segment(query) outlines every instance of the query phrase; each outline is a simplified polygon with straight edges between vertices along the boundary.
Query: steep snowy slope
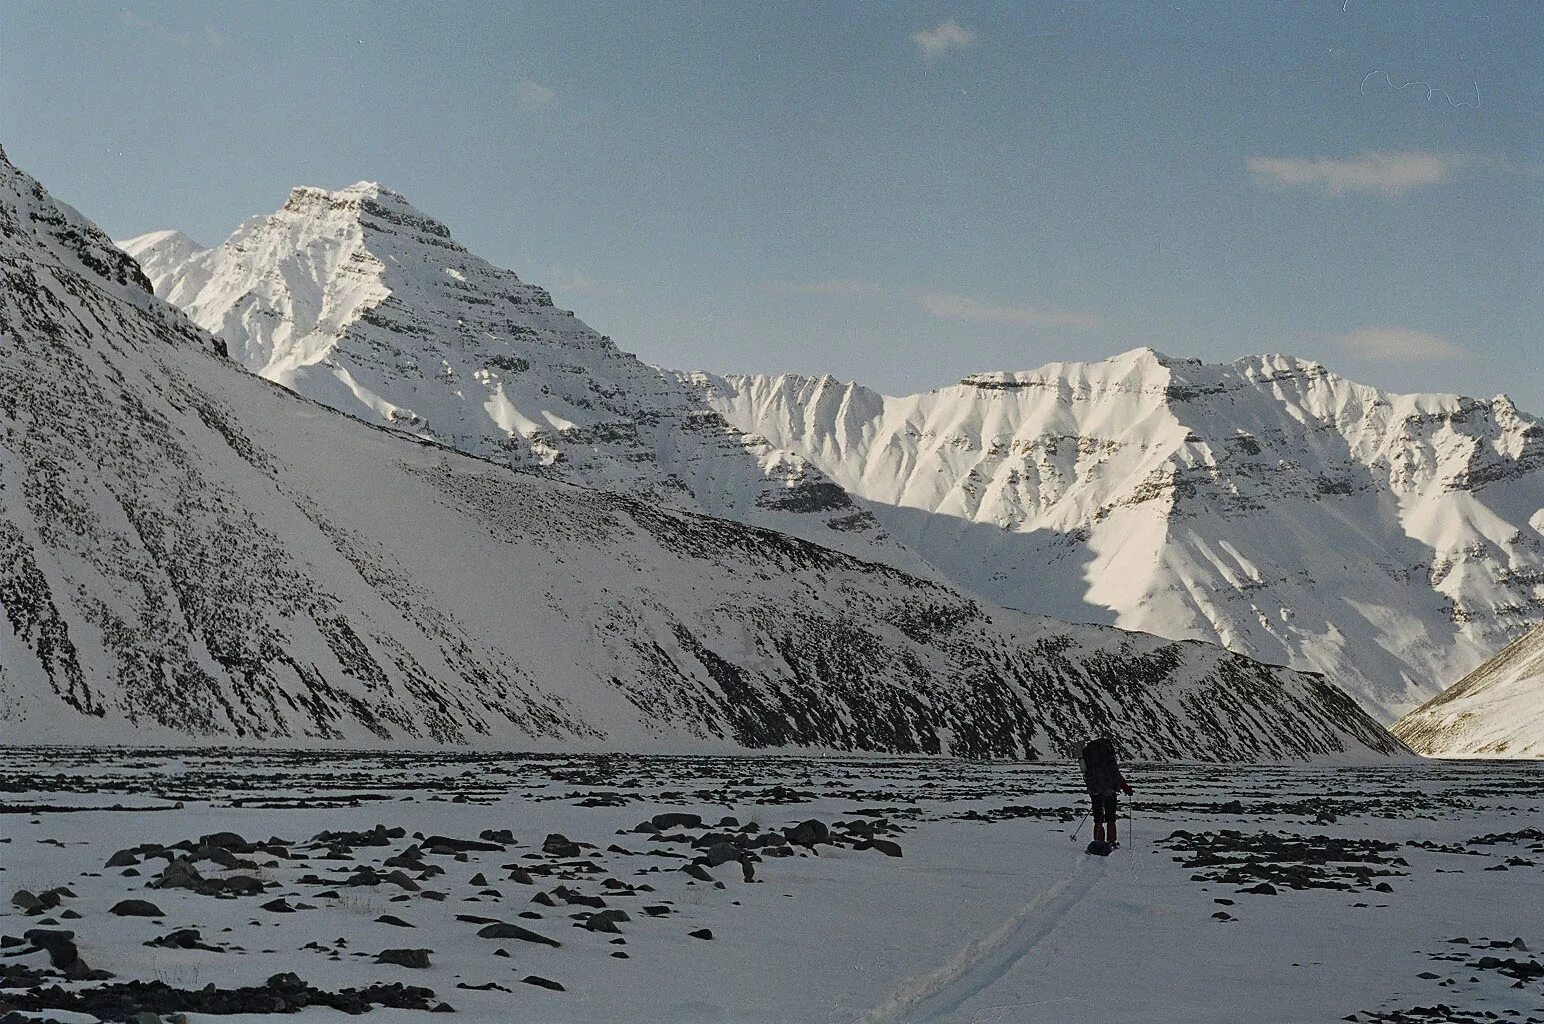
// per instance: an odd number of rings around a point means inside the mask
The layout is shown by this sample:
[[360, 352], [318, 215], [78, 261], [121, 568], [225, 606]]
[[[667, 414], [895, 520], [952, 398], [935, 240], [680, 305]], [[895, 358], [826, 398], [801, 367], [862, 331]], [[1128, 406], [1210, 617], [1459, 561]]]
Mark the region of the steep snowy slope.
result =
[[1207, 645], [1174, 643], [1102, 627], [1074, 627], [983, 606], [947, 587], [779, 534], [529, 476], [347, 417], [255, 378], [224, 356], [225, 345], [151, 294], [136, 265], [79, 215], [59, 204], [0, 156], [0, 741], [270, 737], [539, 745], [582, 743], [641, 749], [785, 745], [1042, 756], [1095, 728], [1118, 727], [1132, 756], [1288, 757], [1331, 752], [1363, 757], [1405, 749], [1323, 678], [1269, 667]]
[[775, 529], [926, 574], [926, 566], [887, 538], [871, 515], [800, 456], [742, 436], [673, 376], [646, 365], [553, 304], [547, 292], [465, 251], [441, 224], [415, 209], [401, 196], [372, 182], [336, 191], [297, 187], [273, 216], [252, 218], [215, 249], [203, 250], [178, 231], [158, 231], [121, 243], [140, 262], [159, 294], [225, 340], [246, 367], [301, 394], [372, 422], [393, 426], [523, 470]]
[[739, 428], [800, 452], [869, 506], [894, 535], [956, 581], [1004, 605], [1070, 619], [1108, 622], [1169, 636], [1206, 639], [1265, 660], [1323, 671], [1389, 722], [1479, 663], [1544, 614], [1544, 428], [1501, 396], [1488, 402], [1446, 395], [1392, 395], [1339, 378], [1318, 364], [1282, 356], [1252, 357], [1216, 367], [1140, 349], [1099, 363], [1055, 363], [1032, 372], [983, 374], [928, 393], [896, 398], [827, 378], [682, 375]]
[[1451, 687], [1400, 720], [1392, 731], [1419, 752], [1442, 757], [1544, 757], [1544, 624], [1539, 625]]

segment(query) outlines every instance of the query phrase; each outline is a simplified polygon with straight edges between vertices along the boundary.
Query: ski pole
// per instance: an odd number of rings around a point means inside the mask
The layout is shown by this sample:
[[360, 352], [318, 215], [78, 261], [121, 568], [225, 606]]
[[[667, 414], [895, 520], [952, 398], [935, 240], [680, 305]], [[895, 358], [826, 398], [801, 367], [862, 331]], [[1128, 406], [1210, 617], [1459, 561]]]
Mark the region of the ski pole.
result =
[[1069, 839], [1070, 842], [1075, 842], [1083, 824], [1087, 821], [1091, 812], [1087, 811], [1083, 817], [1072, 835]]

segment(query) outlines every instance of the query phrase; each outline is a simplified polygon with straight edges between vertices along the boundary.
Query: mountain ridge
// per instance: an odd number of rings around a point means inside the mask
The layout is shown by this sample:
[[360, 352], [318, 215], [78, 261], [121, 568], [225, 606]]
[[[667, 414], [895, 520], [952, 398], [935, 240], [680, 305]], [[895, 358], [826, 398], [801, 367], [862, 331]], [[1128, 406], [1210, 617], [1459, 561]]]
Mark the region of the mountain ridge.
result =
[[1088, 620], [1219, 642], [1265, 660], [1327, 671], [1387, 720], [1429, 697], [1544, 614], [1544, 429], [1505, 396], [1484, 400], [1444, 394], [1393, 395], [1340, 377], [1315, 360], [1266, 354], [1214, 365], [1138, 348], [1103, 361], [1052, 363], [1034, 370], [980, 373], [915, 396], [889, 396], [829, 377], [681, 373], [726, 418], [773, 444], [801, 451], [870, 508], [891, 532], [950, 577], [996, 602], [1074, 621]]
[[[1220, 365], [1140, 347], [1101, 361], [1062, 361], [1023, 371], [984, 371], [918, 395], [890, 396], [829, 376], [716, 374], [652, 369], [551, 304], [550, 294], [465, 252], [445, 228], [393, 191], [367, 181], [339, 191], [298, 187], [275, 216], [251, 218], [221, 246], [178, 261], [160, 259], [165, 241], [134, 239], [165, 296], [222, 336], [247, 366], [327, 404], [532, 472], [787, 532], [955, 585], [998, 604], [1036, 613], [1218, 643], [1267, 662], [1328, 673], [1388, 723], [1477, 665], [1544, 613], [1544, 429], [1506, 398], [1392, 394], [1343, 378], [1318, 361], [1284, 354], [1249, 355]], [[503, 291], [524, 289], [528, 319], [495, 328], [486, 350], [464, 337]], [[338, 210], [385, 238], [358, 262], [336, 244]], [[319, 330], [330, 295], [340, 311]]]
[[786, 535], [527, 474], [350, 417], [248, 374], [227, 356], [225, 343], [152, 294], [136, 265], [87, 220], [54, 203], [41, 186], [0, 157], [0, 510], [0, 734], [6, 742], [237, 742], [467, 744], [540, 749], [570, 743], [626, 750], [790, 747], [1038, 758], [1063, 754], [1088, 729], [1125, 729], [1131, 756], [1255, 759], [1404, 756], [1406, 749], [1324, 678], [1264, 666], [1220, 649], [1098, 627], [1075, 627], [988, 606], [949, 586]]
[[1544, 623], [1539, 624], [1450, 687], [1399, 720], [1391, 731], [1418, 752], [1434, 757], [1521, 757], [1544, 758]]

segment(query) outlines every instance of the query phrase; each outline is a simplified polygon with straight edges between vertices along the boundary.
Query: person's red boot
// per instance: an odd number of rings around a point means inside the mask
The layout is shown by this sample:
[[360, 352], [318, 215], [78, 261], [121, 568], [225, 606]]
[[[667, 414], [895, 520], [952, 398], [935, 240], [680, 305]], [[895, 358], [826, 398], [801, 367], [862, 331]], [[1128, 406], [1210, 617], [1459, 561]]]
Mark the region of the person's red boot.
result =
[[1095, 822], [1093, 837], [1095, 842], [1104, 842], [1106, 839], [1105, 826], [1101, 823]]
[[1118, 847], [1117, 828], [1116, 823], [1112, 821], [1109, 824], [1107, 830], [1107, 839], [1112, 847]]

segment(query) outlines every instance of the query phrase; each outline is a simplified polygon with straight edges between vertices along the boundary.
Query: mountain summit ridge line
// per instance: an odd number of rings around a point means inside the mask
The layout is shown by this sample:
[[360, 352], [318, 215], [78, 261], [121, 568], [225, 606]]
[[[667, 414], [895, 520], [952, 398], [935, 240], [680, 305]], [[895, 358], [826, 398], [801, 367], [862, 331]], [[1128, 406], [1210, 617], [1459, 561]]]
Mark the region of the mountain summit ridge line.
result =
[[[442, 225], [384, 186], [367, 182], [336, 191], [299, 187], [276, 215], [252, 218], [219, 247], [193, 250], [183, 236], [161, 231], [126, 241], [162, 294], [223, 338], [244, 364], [319, 401], [540, 474], [780, 530], [953, 584], [996, 603], [1041, 614], [1214, 642], [1265, 661], [1328, 673], [1387, 723], [1438, 692], [1544, 616], [1544, 428], [1504, 396], [1483, 400], [1443, 394], [1396, 395], [1347, 380], [1316, 361], [1277, 353], [1212, 365], [1141, 347], [1098, 362], [1053, 362], [1034, 370], [984, 371], [924, 393], [892, 397], [827, 376], [717, 374], [653, 369], [553, 306], [548, 293], [465, 252]], [[480, 313], [514, 296], [520, 317], [490, 318]]]

